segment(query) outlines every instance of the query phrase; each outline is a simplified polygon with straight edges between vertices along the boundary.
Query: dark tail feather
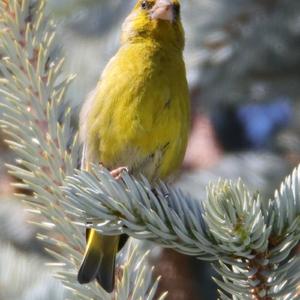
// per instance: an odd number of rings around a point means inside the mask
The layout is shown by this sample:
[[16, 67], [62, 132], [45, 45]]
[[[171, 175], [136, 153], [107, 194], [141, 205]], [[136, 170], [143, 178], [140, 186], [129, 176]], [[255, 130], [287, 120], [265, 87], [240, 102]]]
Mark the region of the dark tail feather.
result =
[[[122, 249], [128, 239], [128, 235], [122, 234], [118, 239], [116, 243], [117, 246], [118, 244], [117, 251], [115, 252], [114, 253], [115, 249], [111, 252], [106, 254], [103, 258], [99, 271], [96, 278], [98, 283], [108, 292], [110, 293], [113, 291], [115, 282], [115, 267], [116, 252]], [[106, 237], [106, 239], [108, 238], [110, 237]], [[112, 239], [112, 237], [109, 238]]]
[[101, 286], [110, 294], [113, 290], [114, 286], [115, 264], [115, 258], [118, 248], [119, 240], [119, 236], [104, 236], [92, 229], [87, 229], [87, 244], [86, 249], [82, 263], [78, 273], [78, 282], [82, 284], [88, 283], [96, 279]]
[[115, 276], [115, 255], [117, 254], [109, 254], [111, 255], [104, 256], [98, 273], [96, 277], [97, 281], [108, 293], [112, 292], [114, 288]]
[[92, 281], [96, 278], [100, 268], [102, 259], [103, 257], [101, 249], [101, 237], [98, 237], [98, 233], [95, 231], [87, 228], [86, 233], [86, 238], [87, 244], [83, 260], [80, 267], [77, 278], [80, 284], [84, 284], [88, 283]]

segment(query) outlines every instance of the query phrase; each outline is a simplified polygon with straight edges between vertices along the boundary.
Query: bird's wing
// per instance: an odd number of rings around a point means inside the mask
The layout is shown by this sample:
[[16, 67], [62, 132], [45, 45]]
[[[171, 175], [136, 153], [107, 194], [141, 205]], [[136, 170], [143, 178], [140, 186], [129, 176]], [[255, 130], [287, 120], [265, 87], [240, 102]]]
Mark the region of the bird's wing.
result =
[[89, 114], [92, 108], [93, 108], [94, 102], [96, 99], [97, 92], [105, 75], [113, 63], [116, 57], [112, 57], [105, 68], [97, 85], [87, 96], [85, 100], [81, 109], [79, 125], [80, 131], [79, 133], [80, 141], [83, 145], [83, 149], [81, 163], [81, 169], [86, 169], [86, 171], [89, 167], [89, 163], [95, 163], [99, 162], [97, 157], [93, 156], [92, 153], [93, 152], [88, 145], [88, 132], [89, 134], [88, 126], [88, 122]]
[[80, 137], [80, 141], [83, 145], [82, 155], [81, 164], [81, 169], [88, 170], [89, 168], [89, 163], [91, 162], [95, 162], [95, 160], [91, 158], [88, 154], [89, 152], [87, 140], [88, 131], [87, 124], [88, 115], [93, 104], [94, 98], [95, 100], [96, 89], [93, 89], [88, 95], [88, 96], [83, 105], [80, 114], [80, 127], [79, 125], [80, 131], [79, 133]]

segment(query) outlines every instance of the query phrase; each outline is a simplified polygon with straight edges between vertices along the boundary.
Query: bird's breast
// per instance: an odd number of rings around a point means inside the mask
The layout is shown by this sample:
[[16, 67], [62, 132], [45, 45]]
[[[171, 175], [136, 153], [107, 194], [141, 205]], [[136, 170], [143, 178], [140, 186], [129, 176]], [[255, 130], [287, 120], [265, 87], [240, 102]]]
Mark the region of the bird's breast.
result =
[[143, 47], [137, 47], [140, 49], [125, 49], [118, 53], [112, 64], [108, 66], [96, 91], [93, 107], [88, 116], [89, 143], [94, 147], [90, 147], [102, 163], [109, 168], [114, 168], [120, 166], [127, 166], [135, 173], [143, 173], [149, 178], [157, 177], [164, 178], [178, 168], [183, 158], [186, 146], [189, 123], [189, 103], [184, 64], [181, 55], [173, 55], [166, 53], [151, 52]]

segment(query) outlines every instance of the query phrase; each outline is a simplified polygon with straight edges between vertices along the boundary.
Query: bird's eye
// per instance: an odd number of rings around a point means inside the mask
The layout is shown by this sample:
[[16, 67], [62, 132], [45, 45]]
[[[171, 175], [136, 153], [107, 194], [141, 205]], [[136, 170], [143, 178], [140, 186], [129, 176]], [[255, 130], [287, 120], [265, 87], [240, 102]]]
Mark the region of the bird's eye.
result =
[[177, 18], [180, 14], [180, 5], [178, 4], [174, 4], [174, 9], [173, 7], [174, 11], [174, 12]]
[[145, 1], [142, 1], [141, 5], [142, 9], [147, 10], [145, 9], [149, 9], [149, 5], [148, 1], [144, 0]]

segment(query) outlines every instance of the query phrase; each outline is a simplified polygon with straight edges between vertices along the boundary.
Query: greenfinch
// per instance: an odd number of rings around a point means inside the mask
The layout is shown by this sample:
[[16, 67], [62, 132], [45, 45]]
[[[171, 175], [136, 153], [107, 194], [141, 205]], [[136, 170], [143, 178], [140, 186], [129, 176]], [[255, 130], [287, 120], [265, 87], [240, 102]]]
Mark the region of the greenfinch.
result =
[[[121, 45], [117, 53], [106, 66], [96, 87], [83, 105], [80, 116], [80, 135], [84, 146], [82, 168], [89, 170], [89, 163], [98, 163], [111, 170], [113, 176], [118, 177], [125, 167], [131, 175], [137, 176], [143, 174], [152, 184], [158, 179], [168, 179], [181, 165], [186, 148], [190, 121], [190, 112], [189, 97], [183, 53], [184, 45], [184, 32], [181, 22], [179, 0], [138, 0], [132, 11], [123, 23], [121, 39]], [[117, 236], [104, 236], [93, 230], [87, 229], [87, 245], [82, 264], [78, 273], [78, 281], [83, 284], [96, 279], [107, 292], [112, 292], [114, 287], [115, 259], [116, 254], [124, 243], [123, 239]]]

